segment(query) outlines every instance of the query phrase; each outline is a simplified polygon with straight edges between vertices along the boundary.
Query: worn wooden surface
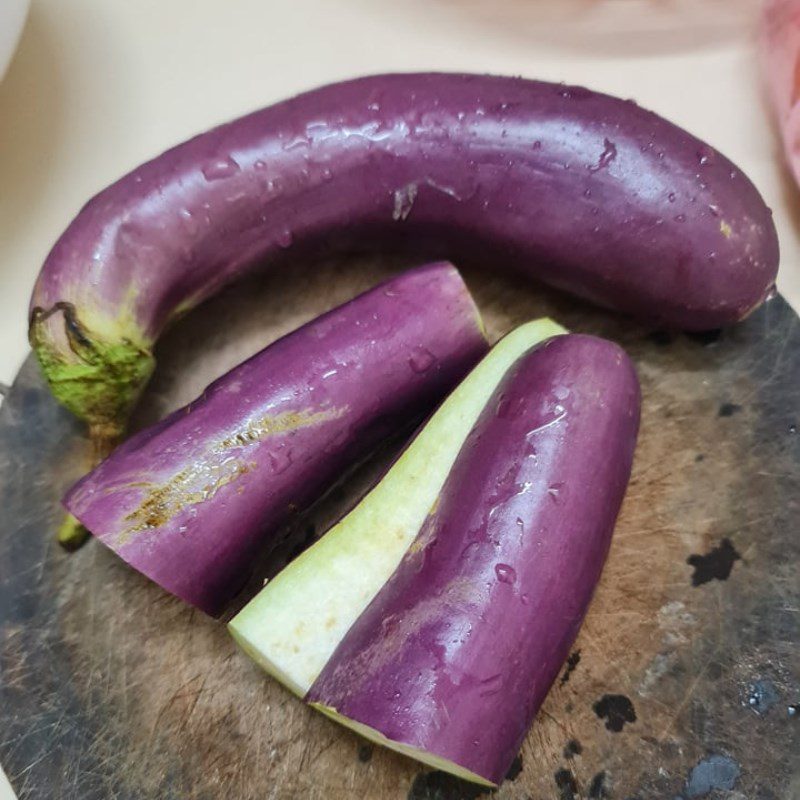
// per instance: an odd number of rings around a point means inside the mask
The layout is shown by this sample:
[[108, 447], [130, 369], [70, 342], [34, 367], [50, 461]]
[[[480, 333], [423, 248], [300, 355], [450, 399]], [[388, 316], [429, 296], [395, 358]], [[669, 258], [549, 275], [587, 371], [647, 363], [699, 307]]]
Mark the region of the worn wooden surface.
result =
[[[664, 798], [703, 796], [774, 800], [800, 797], [800, 713], [789, 708], [800, 701], [800, 432], [800, 324], [783, 300], [776, 298], [746, 322], [716, 338], [664, 335], [510, 278], [466, 272], [494, 337], [523, 321], [547, 312], [574, 330], [599, 333], [623, 343], [638, 364], [644, 395], [643, 422], [633, 477], [605, 573], [569, 664], [547, 700], [508, 778], [496, 794], [497, 799]], [[30, 358], [0, 411], [0, 757], [21, 799], [316, 799], [475, 798], [483, 792], [368, 744], [308, 709], [256, 669], [235, 647], [224, 627], [163, 593], [94, 541], [73, 556], [62, 552], [52, 540], [60, 495], [84, 467], [88, 449], [79, 426], [51, 400]], [[374, 259], [321, 264], [252, 281], [227, 292], [177, 326], [159, 347], [159, 370], [139, 411], [137, 425], [150, 421], [196, 395], [209, 380], [285, 331], [391, 273], [400, 262]], [[319, 530], [355, 492], [352, 482], [328, 498], [316, 515]], [[298, 536], [305, 536], [310, 520], [297, 520]]]

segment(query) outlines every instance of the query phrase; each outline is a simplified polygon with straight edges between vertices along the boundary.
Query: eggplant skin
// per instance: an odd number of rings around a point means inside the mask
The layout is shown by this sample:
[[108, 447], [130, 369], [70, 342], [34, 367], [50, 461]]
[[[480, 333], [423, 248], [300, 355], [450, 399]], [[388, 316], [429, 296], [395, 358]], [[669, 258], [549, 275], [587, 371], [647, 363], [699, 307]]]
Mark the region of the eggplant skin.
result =
[[736, 322], [757, 307], [773, 287], [778, 265], [778, 241], [771, 214], [755, 187], [733, 163], [697, 138], [634, 103], [576, 87], [515, 78], [465, 74], [425, 73], [377, 75], [319, 88], [238, 119], [181, 144], [131, 172], [89, 201], [56, 243], [43, 265], [31, 300], [31, 341], [56, 396], [104, 436], [120, 431], [153, 367], [152, 346], [166, 324], [257, 264], [275, 263], [277, 254], [305, 254], [311, 249], [365, 244], [409, 248], [424, 256], [509, 264], [520, 273], [608, 307], [672, 328], [710, 329]]
[[478, 311], [460, 275], [451, 264], [439, 263], [408, 271], [318, 318], [276, 342], [215, 381], [197, 400], [155, 425], [136, 434], [71, 489], [64, 501], [69, 511], [124, 560], [169, 591], [213, 616], [219, 614], [250, 576], [256, 558], [275, 545], [282, 526], [292, 515], [306, 508], [348, 470], [384, 440], [428, 413], [466, 374], [488, 349]]
[[594, 337], [570, 334], [552, 338], [516, 361], [494, 393], [461, 450], [436, 505], [397, 570], [344, 637], [306, 697], [327, 712], [369, 727], [396, 744], [445, 760], [478, 779], [495, 783], [502, 781], [577, 634], [605, 561], [617, 515], [629, 480], [639, 421], [640, 393], [634, 367], [617, 345]]

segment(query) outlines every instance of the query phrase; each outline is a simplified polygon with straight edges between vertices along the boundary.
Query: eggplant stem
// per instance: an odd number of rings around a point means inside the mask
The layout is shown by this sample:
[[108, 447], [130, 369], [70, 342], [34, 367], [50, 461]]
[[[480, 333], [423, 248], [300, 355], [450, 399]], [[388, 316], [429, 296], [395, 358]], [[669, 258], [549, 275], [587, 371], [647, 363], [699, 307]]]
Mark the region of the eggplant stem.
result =
[[[90, 536], [89, 530], [81, 524], [79, 520], [67, 511], [58, 527], [56, 537], [59, 545], [69, 552], [73, 552], [81, 548], [88, 540]], [[92, 426], [90, 430], [90, 438], [92, 450], [92, 469], [96, 466], [113, 451], [121, 438], [117, 432], [112, 432]]]

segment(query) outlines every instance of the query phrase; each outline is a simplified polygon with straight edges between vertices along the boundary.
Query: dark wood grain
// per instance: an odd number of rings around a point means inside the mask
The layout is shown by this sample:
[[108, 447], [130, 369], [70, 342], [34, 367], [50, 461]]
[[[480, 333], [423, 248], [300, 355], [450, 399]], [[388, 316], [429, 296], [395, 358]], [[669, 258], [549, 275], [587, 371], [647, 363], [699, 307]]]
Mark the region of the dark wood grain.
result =
[[[644, 392], [643, 423], [633, 476], [604, 575], [567, 672], [552, 691], [497, 798], [672, 798], [698, 792], [710, 771], [701, 760], [719, 755], [735, 782], [732, 797], [764, 800], [800, 797], [800, 719], [786, 708], [800, 701], [800, 432], [800, 323], [784, 301], [777, 297], [741, 325], [718, 336], [693, 337], [655, 332], [528, 284], [467, 272], [493, 338], [516, 324], [547, 312], [577, 331], [599, 333], [623, 343], [637, 363]], [[31, 359], [27, 360], [0, 411], [0, 759], [21, 799], [209, 799], [468, 798], [481, 792], [363, 741], [311, 711], [256, 669], [235, 647], [224, 627], [166, 595], [95, 542], [70, 556], [53, 544], [59, 495], [86, 467], [89, 451], [80, 426], [51, 399]], [[138, 426], [193, 398], [213, 377], [283, 333], [400, 268], [397, 260], [324, 262], [292, 275], [287, 269], [228, 291], [174, 328], [159, 348], [159, 370], [137, 415]], [[357, 492], [353, 480], [295, 526], [322, 528]], [[261, 574], [277, 568], [274, 557]], [[369, 480], [369, 468], [354, 481]]]

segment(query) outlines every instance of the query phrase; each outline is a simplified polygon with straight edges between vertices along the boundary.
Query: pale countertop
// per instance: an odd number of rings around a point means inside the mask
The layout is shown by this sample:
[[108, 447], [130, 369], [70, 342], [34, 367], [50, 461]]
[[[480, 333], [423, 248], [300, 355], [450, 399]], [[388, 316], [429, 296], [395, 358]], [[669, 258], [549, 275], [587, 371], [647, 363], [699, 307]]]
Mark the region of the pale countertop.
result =
[[[0, 88], [0, 382], [10, 383], [28, 351], [25, 330], [29, 293], [40, 265], [53, 241], [89, 196], [143, 160], [205, 128], [314, 85], [369, 72], [438, 69], [507, 73], [578, 83], [630, 98], [674, 120], [727, 154], [749, 174], [774, 210], [783, 248], [779, 289], [800, 309], [800, 196], [780, 169], [779, 148], [762, 105], [752, 38], [759, 0], [585, 0], [383, 0], [187, 0], [35, 0], [17, 54]], [[0, 775], [0, 800], [6, 795]]]

